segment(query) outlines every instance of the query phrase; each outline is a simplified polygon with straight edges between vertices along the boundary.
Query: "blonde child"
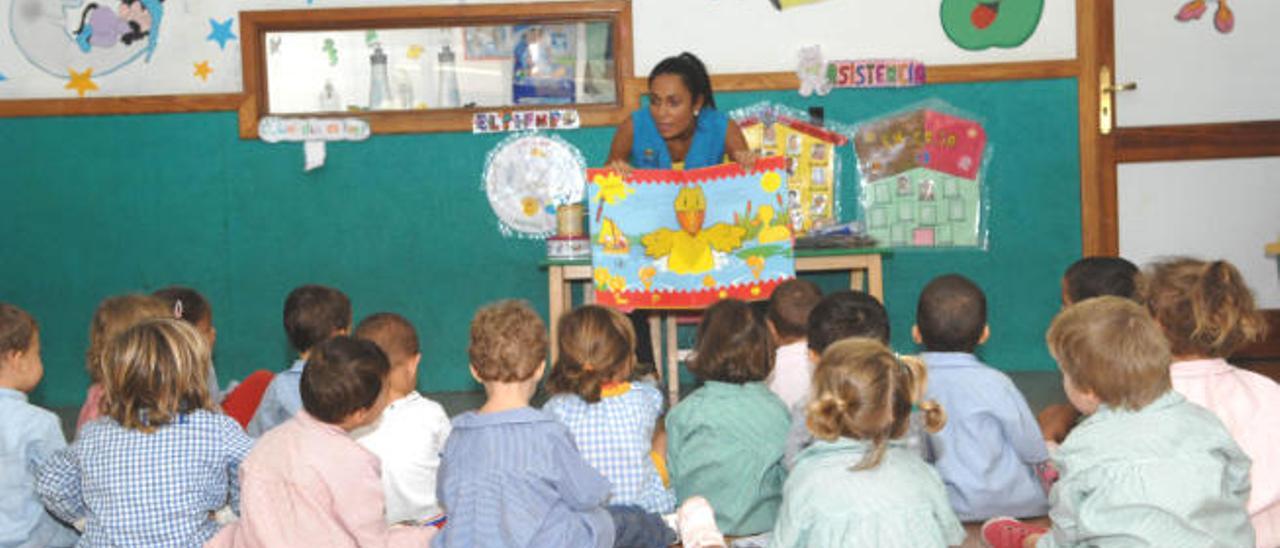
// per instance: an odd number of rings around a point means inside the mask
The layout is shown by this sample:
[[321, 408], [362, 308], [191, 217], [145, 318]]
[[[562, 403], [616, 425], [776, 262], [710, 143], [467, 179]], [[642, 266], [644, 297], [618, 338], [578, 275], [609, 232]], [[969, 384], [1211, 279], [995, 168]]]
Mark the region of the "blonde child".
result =
[[425, 546], [436, 530], [429, 527], [388, 526], [385, 520], [384, 496], [377, 457], [354, 441], [348, 433], [377, 421], [388, 402], [387, 377], [391, 367], [384, 353], [372, 342], [341, 335], [327, 339], [313, 347], [299, 385], [303, 409], [286, 422], [261, 436], [242, 466], [241, 489], [243, 496], [241, 519], [227, 527], [208, 544], [210, 548], [232, 547], [269, 548], [288, 546], [358, 547]]
[[131, 294], [106, 298], [98, 306], [91, 321], [89, 346], [86, 355], [86, 367], [91, 383], [77, 420], [77, 431], [83, 428], [85, 424], [102, 416], [104, 351], [109, 343], [128, 328], [143, 320], [154, 318], [173, 318], [172, 309], [161, 300], [152, 296], [137, 294]]
[[668, 438], [668, 467], [678, 501], [695, 496], [704, 496], [715, 510], [717, 525], [728, 535], [752, 535], [771, 530], [776, 517], [786, 472], [781, 463], [790, 422], [787, 407], [763, 382], [773, 366], [773, 347], [768, 332], [745, 302], [724, 299], [707, 309], [698, 328], [695, 355], [689, 368], [704, 384], [673, 408], [666, 419]]
[[1170, 348], [1160, 328], [1141, 305], [1125, 298], [1106, 296], [1083, 301], [1065, 309], [1053, 321], [1046, 336], [1050, 352], [1061, 368], [1066, 396], [1087, 418], [1070, 433], [1053, 459], [1062, 475], [1051, 491], [1050, 531], [1006, 518], [991, 519], [981, 528], [984, 541], [997, 548], [1073, 546], [1253, 546], [1254, 537], [1245, 506], [1249, 493], [1249, 461], [1216, 416], [1170, 389]]
[[926, 429], [936, 432], [945, 424], [945, 414], [934, 401], [920, 402], [927, 381], [925, 365], [914, 358], [898, 358], [878, 340], [848, 337], [828, 347], [813, 375], [813, 401], [809, 404], [807, 422], [817, 440], [802, 452], [784, 487], [783, 503], [770, 546], [782, 548], [813, 546], [892, 546], [917, 547], [961, 545], [966, 533], [950, 507], [944, 487], [937, 473], [902, 441], [909, 428], [911, 411], [918, 405], [924, 410]]
[[483, 385], [488, 399], [479, 410], [458, 415], [453, 422], [453, 431], [446, 444], [438, 482], [442, 505], [448, 510], [448, 522], [433, 542], [434, 547], [592, 547], [605, 548], [613, 546], [665, 547], [676, 539], [660, 518], [633, 507], [606, 507], [611, 484], [579, 454], [569, 430], [548, 413], [528, 407], [545, 367], [546, 337], [543, 321], [525, 303], [504, 300], [480, 309], [473, 320], [468, 351], [472, 376]]
[[376, 455], [380, 460], [388, 523], [423, 520], [439, 515], [442, 511], [436, 499], [436, 478], [440, 462], [440, 454], [450, 431], [449, 419], [442, 405], [423, 396], [416, 390], [421, 356], [418, 336], [412, 324], [402, 316], [391, 313], [377, 313], [366, 318], [356, 327], [355, 336], [375, 343], [386, 354], [391, 365], [386, 381], [389, 404], [377, 421], [370, 425], [353, 430], [352, 436], [364, 447]]
[[1280, 547], [1280, 442], [1275, 438], [1280, 432], [1280, 385], [1264, 376], [1232, 366], [1225, 359], [1245, 344], [1262, 338], [1266, 329], [1265, 319], [1255, 308], [1253, 296], [1236, 268], [1226, 261], [1207, 262], [1185, 258], [1156, 263], [1149, 267], [1147, 306], [1170, 343], [1174, 362], [1170, 369], [1173, 388], [1190, 401], [1208, 409], [1220, 419], [1252, 462], [1250, 473], [1252, 486], [1249, 509], [1258, 547]]
[[77, 536], [72, 529], [58, 522], [46, 512], [35, 491], [35, 472], [50, 454], [65, 447], [66, 443], [58, 418], [51, 412], [29, 403], [27, 394], [37, 386], [43, 375], [43, 364], [41, 359], [39, 329], [34, 319], [22, 309], [7, 303], [0, 303], [0, 547], [64, 547], [76, 545]]
[[547, 381], [547, 388], [553, 395], [543, 408], [568, 427], [584, 459], [612, 483], [610, 504], [638, 506], [649, 512], [668, 513], [674, 511], [674, 496], [664, 485], [651, 454], [654, 447], [655, 431], [663, 411], [663, 395], [653, 385], [643, 382], [629, 382], [635, 359], [635, 336], [630, 320], [611, 308], [589, 305], [578, 308], [562, 317], [559, 324], [559, 358]]
[[806, 340], [810, 313], [822, 298], [821, 290], [811, 282], [799, 279], [791, 279], [776, 287], [767, 303], [766, 322], [776, 346], [774, 366], [767, 379], [767, 386], [790, 408], [808, 397], [813, 366]]
[[103, 419], [86, 424], [73, 444], [49, 457], [37, 475], [37, 490], [49, 511], [67, 523], [86, 520], [81, 546], [200, 546], [218, 531], [212, 513], [229, 504], [234, 511], [239, 507], [238, 472], [252, 442], [233, 420], [216, 412], [206, 384], [210, 361], [208, 345], [195, 329], [176, 318], [143, 320], [113, 340], [103, 353]]
[[289, 343], [299, 355], [290, 368], [277, 374], [271, 381], [246, 429], [250, 436], [257, 437], [289, 419], [302, 408], [299, 385], [311, 348], [333, 336], [348, 334], [352, 320], [352, 310], [349, 298], [342, 292], [334, 288], [318, 285], [305, 285], [294, 289], [286, 298], [283, 315], [283, 322]]
[[919, 356], [929, 368], [928, 398], [938, 401], [950, 414], [950, 427], [930, 436], [929, 447], [935, 457], [934, 463], [946, 486], [953, 510], [962, 521], [978, 521], [1001, 515], [1023, 517], [1044, 515], [1047, 508], [1046, 492], [1038, 473], [1049, 459], [1047, 447], [1035, 418], [1022, 394], [1005, 374], [980, 361], [974, 351], [989, 338], [985, 293], [972, 281], [957, 274], [947, 274], [929, 281], [919, 298], [913, 339], [927, 350]]
[[[215, 347], [217, 332], [213, 322], [213, 313], [212, 308], [204, 296], [194, 289], [180, 286], [171, 286], [153, 292], [153, 296], [160, 299], [168, 305], [173, 313], [174, 317], [181, 319], [192, 325], [205, 338], [211, 351]], [[221, 390], [215, 368], [211, 367], [208, 378], [210, 395], [215, 403], [221, 402], [224, 395]]]

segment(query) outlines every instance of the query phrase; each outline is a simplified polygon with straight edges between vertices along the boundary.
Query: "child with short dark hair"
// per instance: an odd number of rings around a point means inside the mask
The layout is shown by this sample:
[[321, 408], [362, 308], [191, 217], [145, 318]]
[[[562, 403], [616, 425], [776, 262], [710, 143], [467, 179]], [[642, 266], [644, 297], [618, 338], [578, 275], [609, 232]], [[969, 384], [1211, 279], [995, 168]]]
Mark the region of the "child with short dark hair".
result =
[[843, 546], [954, 546], [962, 544], [966, 533], [948, 504], [946, 491], [936, 471], [898, 440], [907, 434], [913, 407], [923, 408], [928, 431], [938, 431], [945, 422], [945, 414], [937, 403], [918, 399], [927, 383], [924, 364], [915, 358], [899, 358], [878, 340], [854, 337], [840, 340], [823, 353], [813, 378], [814, 398], [808, 407], [807, 423], [818, 440], [804, 451], [784, 486], [783, 505], [769, 546], [777, 548]]
[[1054, 457], [1062, 476], [1052, 488], [1051, 531], [1006, 518], [993, 519], [983, 526], [982, 536], [989, 546], [1008, 548], [1071, 546], [1252, 546], [1255, 540], [1245, 505], [1249, 494], [1249, 460], [1213, 413], [1190, 402], [1171, 389], [1169, 346], [1160, 327], [1140, 305], [1123, 297], [1105, 296], [1082, 301], [1066, 308], [1054, 320], [1046, 336], [1049, 349], [1061, 369], [1067, 398], [1088, 418], [1070, 434]]
[[375, 343], [387, 356], [391, 365], [387, 380], [389, 404], [377, 421], [370, 425], [353, 430], [352, 437], [381, 460], [381, 473], [386, 501], [386, 518], [389, 523], [423, 520], [443, 513], [436, 499], [436, 478], [440, 463], [440, 454], [450, 431], [449, 419], [442, 405], [421, 395], [416, 389], [421, 356], [419, 340], [414, 325], [398, 314], [384, 312], [368, 316], [356, 327], [355, 336]]
[[81, 429], [85, 424], [102, 416], [102, 409], [104, 352], [109, 343], [120, 334], [135, 324], [145, 319], [173, 317], [171, 309], [162, 300], [148, 295], [128, 294], [105, 298], [97, 308], [91, 321], [89, 346], [86, 352], [86, 368], [91, 382], [77, 420], [77, 432]]
[[822, 292], [815, 283], [796, 278], [782, 283], [773, 292], [768, 302], [766, 321], [776, 346], [774, 367], [767, 379], [767, 385], [789, 408], [808, 396], [813, 365], [809, 357], [806, 340], [808, 321], [811, 310], [822, 300]]
[[927, 365], [931, 381], [928, 385], [927, 397], [939, 402], [949, 413], [951, 426], [931, 436], [930, 443], [936, 457], [935, 464], [947, 488], [952, 507], [962, 521], [974, 521], [1002, 515], [1022, 517], [1043, 515], [1047, 508], [1046, 491], [1037, 473], [1049, 459], [1045, 441], [1024, 397], [1007, 375], [979, 361], [973, 351], [989, 337], [985, 294], [974, 282], [957, 274], [947, 274], [936, 278], [926, 285], [919, 298], [912, 338], [927, 351], [919, 355]]
[[[195, 327], [207, 341], [211, 352], [216, 343], [217, 333], [213, 323], [213, 316], [212, 307], [202, 294], [192, 288], [180, 286], [171, 286], [153, 292], [152, 295], [166, 302], [171, 308], [175, 317], [183, 320]], [[215, 368], [211, 367], [208, 380], [210, 395], [215, 403], [221, 402], [224, 395], [221, 390], [216, 373]]]
[[543, 321], [527, 304], [517, 301], [501, 301], [481, 308], [472, 320], [468, 351], [472, 376], [483, 385], [488, 399], [479, 410], [454, 417], [453, 432], [446, 444], [438, 481], [441, 504], [447, 509], [448, 522], [432, 545], [438, 547], [606, 547], [617, 546], [665, 547], [676, 539], [660, 518], [634, 507], [605, 507], [610, 491], [610, 482], [581, 457], [567, 428], [548, 413], [528, 407], [545, 367], [547, 340]]
[[250, 436], [257, 437], [274, 427], [288, 420], [303, 407], [298, 386], [311, 348], [333, 336], [348, 333], [352, 320], [352, 307], [349, 299], [341, 290], [319, 285], [303, 285], [290, 292], [284, 304], [284, 326], [290, 344], [299, 354], [290, 368], [277, 374], [271, 381], [252, 419], [246, 429]]
[[654, 385], [644, 382], [629, 382], [635, 361], [636, 338], [629, 320], [615, 309], [586, 304], [563, 316], [559, 323], [559, 359], [549, 375], [546, 387], [553, 395], [542, 408], [568, 427], [585, 460], [608, 479], [612, 486], [610, 504], [637, 505], [650, 513], [671, 513], [675, 506], [674, 495], [664, 484], [652, 455], [655, 444], [655, 433], [664, 411], [663, 395]]
[[1138, 298], [1140, 272], [1136, 265], [1121, 257], [1096, 256], [1083, 258], [1070, 265], [1064, 274], [1062, 281], [1062, 297], [1064, 306], [1090, 298], [1109, 295], [1132, 299]]
[[1262, 375], [1233, 366], [1225, 360], [1244, 345], [1262, 338], [1267, 330], [1266, 318], [1257, 310], [1252, 293], [1238, 270], [1228, 262], [1180, 258], [1159, 262], [1149, 267], [1147, 307], [1171, 344], [1174, 363], [1169, 367], [1173, 388], [1188, 400], [1213, 412], [1224, 424], [1252, 462], [1250, 474], [1252, 488], [1248, 506], [1256, 533], [1256, 544], [1259, 548], [1280, 546], [1280, 442], [1275, 438], [1280, 432], [1280, 385]]
[[208, 395], [207, 378], [210, 360], [207, 342], [194, 328], [179, 319], [165, 318], [141, 321], [112, 340], [103, 353], [103, 418], [86, 424], [73, 444], [49, 457], [37, 474], [37, 490], [49, 511], [67, 523], [86, 520], [81, 546], [200, 546], [219, 530], [212, 514], [229, 504], [233, 512], [239, 509], [238, 473], [252, 442], [232, 419], [219, 413]]
[[752, 535], [771, 530], [781, 501], [781, 489], [786, 473], [781, 461], [790, 423], [787, 407], [763, 383], [772, 368], [773, 346], [766, 327], [757, 319], [747, 303], [731, 299], [721, 301], [707, 309], [698, 328], [694, 357], [688, 369], [704, 383], [671, 410], [666, 420], [668, 436], [668, 466], [678, 501], [697, 496], [705, 497], [715, 510], [717, 524], [727, 535]]
[[0, 514], [0, 547], [68, 547], [77, 544], [77, 533], [47, 513], [35, 491], [35, 472], [50, 454], [65, 447], [66, 443], [58, 418], [54, 413], [31, 404], [27, 396], [39, 383], [43, 375], [43, 365], [40, 354], [39, 328], [33, 317], [21, 308], [7, 303], [0, 303], [0, 499], [3, 510]]
[[299, 387], [303, 408], [294, 417], [260, 437], [242, 467], [241, 488], [243, 498], [241, 518], [208, 543], [210, 547], [342, 546], [424, 546], [434, 534], [435, 528], [390, 526], [385, 522], [384, 499], [378, 458], [350, 438], [349, 432], [377, 421], [388, 402], [386, 380], [391, 367], [385, 355], [373, 342], [340, 335], [315, 344], [301, 375]]

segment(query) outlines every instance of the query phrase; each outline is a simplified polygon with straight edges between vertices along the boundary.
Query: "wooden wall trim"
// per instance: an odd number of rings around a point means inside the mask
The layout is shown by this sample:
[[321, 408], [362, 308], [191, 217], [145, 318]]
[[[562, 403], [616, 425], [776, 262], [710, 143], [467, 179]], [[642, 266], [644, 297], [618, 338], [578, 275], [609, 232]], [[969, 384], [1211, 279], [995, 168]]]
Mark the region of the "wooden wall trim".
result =
[[1250, 122], [1167, 126], [1118, 128], [1115, 133], [1116, 162], [1142, 162], [1271, 156], [1280, 156], [1280, 120]]
[[1077, 55], [1080, 65], [1080, 76], [1078, 80], [1080, 159], [1080, 187], [1082, 252], [1083, 256], [1118, 255], [1118, 234], [1115, 177], [1115, 166], [1110, 157], [1112, 149], [1111, 136], [1101, 134], [1098, 110], [1100, 95], [1100, 70], [1102, 66], [1113, 66], [1114, 10], [1113, 0], [1076, 0]]
[[227, 94], [163, 95], [91, 98], [12, 100], [0, 101], [0, 117], [18, 117], [131, 114], [227, 111], [239, 109], [243, 95], [237, 93]]
[[[1028, 79], [1071, 78], [1079, 75], [1079, 64], [1076, 59], [1061, 60], [976, 64], [935, 65], [927, 67], [927, 83], [932, 84], [961, 83]], [[712, 87], [716, 92], [797, 90], [800, 84], [795, 72], [762, 72], [758, 73], [739, 73], [712, 75]], [[642, 94], [647, 88], [647, 77], [637, 75], [628, 87]]]

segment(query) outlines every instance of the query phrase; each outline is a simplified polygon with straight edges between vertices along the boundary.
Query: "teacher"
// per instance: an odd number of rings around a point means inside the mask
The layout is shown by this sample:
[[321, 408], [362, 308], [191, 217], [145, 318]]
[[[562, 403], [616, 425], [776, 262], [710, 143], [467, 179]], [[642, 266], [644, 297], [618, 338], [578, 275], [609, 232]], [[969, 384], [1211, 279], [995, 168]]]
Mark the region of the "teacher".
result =
[[666, 58], [655, 66], [648, 77], [649, 107], [638, 109], [618, 127], [611, 145], [607, 166], [625, 174], [634, 169], [691, 169], [718, 165], [729, 159], [750, 170], [757, 159], [737, 124], [715, 108], [715, 103], [709, 76], [703, 63], [691, 53], [685, 52], [677, 56]]

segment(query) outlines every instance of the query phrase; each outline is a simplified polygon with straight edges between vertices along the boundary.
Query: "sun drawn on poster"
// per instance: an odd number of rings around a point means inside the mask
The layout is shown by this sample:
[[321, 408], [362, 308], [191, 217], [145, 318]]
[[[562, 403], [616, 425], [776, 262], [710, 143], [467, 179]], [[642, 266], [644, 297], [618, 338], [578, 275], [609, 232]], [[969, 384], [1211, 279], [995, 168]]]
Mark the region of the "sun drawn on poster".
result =
[[99, 2], [80, 0], [11, 0], [9, 31], [18, 50], [27, 61], [42, 71], [56, 78], [70, 80], [72, 68], [92, 69], [95, 77], [107, 76], [139, 59], [149, 62], [156, 49], [164, 15], [164, 0], [107, 0]]

